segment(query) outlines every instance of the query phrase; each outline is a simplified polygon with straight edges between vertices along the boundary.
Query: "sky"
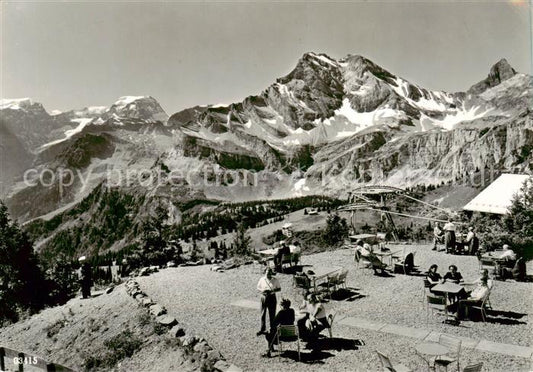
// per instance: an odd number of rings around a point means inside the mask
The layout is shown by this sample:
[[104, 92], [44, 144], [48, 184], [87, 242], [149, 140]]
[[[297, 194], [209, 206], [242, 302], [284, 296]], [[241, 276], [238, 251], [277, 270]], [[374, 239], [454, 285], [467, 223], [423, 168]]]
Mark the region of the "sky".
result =
[[524, 0], [494, 1], [369, 1], [267, 2], [262, 1], [200, 2], [83, 2], [1, 1], [0, 95], [3, 99], [29, 97], [43, 104], [48, 111], [76, 109], [98, 105], [108, 106], [124, 95], [152, 95], [169, 114], [194, 105], [239, 102], [248, 95], [257, 94], [291, 71], [305, 52], [325, 53], [336, 59], [352, 54], [363, 55], [391, 72], [429, 89], [453, 92], [464, 90], [486, 77], [491, 66], [504, 57], [517, 71], [532, 74], [531, 26], [531, 4]]

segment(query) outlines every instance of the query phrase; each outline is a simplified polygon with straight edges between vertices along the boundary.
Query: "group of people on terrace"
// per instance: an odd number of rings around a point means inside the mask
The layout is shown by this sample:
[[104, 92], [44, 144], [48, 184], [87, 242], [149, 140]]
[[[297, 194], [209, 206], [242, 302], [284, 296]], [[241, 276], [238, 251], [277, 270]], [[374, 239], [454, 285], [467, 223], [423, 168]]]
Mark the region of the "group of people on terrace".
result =
[[[297, 326], [299, 337], [303, 340], [311, 342], [316, 339], [321, 331], [330, 327], [324, 305], [320, 299], [316, 294], [308, 292], [304, 295], [303, 303], [299, 307], [298, 314], [291, 306], [291, 301], [288, 299], [281, 299], [281, 309], [276, 313], [277, 302], [276, 293], [281, 291], [281, 286], [274, 272], [271, 268], [267, 268], [264, 275], [258, 280], [257, 289], [261, 295], [261, 326], [256, 336], [264, 335], [268, 345], [268, 351], [262, 356], [270, 357], [276, 342], [276, 337], [279, 326]], [[268, 330], [266, 321], [267, 313], [269, 318], [269, 325]]]
[[470, 226], [465, 234], [457, 233], [457, 227], [451, 219], [441, 228], [439, 222], [435, 222], [434, 233], [434, 243], [433, 250], [438, 250], [438, 244], [444, 244], [446, 253], [475, 255], [479, 248], [479, 239], [476, 234], [474, 227]]
[[[488, 296], [492, 287], [492, 279], [489, 279], [489, 273], [487, 269], [482, 269], [480, 278], [473, 282], [469, 283], [465, 282], [462, 275], [458, 270], [457, 265], [450, 265], [446, 274], [442, 277], [438, 272], [438, 265], [432, 264], [427, 272], [426, 280], [429, 282], [429, 291], [435, 295], [447, 296], [449, 301], [447, 305], [447, 310], [455, 314], [457, 321], [469, 316], [468, 309], [474, 306], [482, 305], [483, 300]], [[439, 290], [439, 287], [436, 285], [448, 282], [463, 286], [460, 290], [452, 294]], [[473, 286], [473, 290], [466, 290], [467, 286]]]

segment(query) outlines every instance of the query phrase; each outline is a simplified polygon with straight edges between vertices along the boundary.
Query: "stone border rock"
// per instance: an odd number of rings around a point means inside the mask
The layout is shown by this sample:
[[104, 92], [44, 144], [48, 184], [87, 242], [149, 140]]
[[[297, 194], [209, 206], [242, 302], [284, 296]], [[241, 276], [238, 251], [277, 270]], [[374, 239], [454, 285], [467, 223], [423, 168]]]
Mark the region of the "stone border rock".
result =
[[127, 293], [136, 300], [139, 305], [147, 308], [150, 314], [159, 325], [169, 328], [168, 336], [172, 338], [177, 338], [181, 346], [188, 350], [188, 359], [192, 361], [196, 360], [208, 366], [209, 370], [220, 372], [225, 372], [229, 371], [234, 372], [242, 371], [241, 369], [225, 360], [221, 353], [210, 346], [205, 339], [190, 334], [187, 330], [180, 326], [175, 317], [167, 314], [167, 310], [162, 306], [156, 303], [141, 290], [138, 282], [131, 278], [125, 284], [125, 288]]

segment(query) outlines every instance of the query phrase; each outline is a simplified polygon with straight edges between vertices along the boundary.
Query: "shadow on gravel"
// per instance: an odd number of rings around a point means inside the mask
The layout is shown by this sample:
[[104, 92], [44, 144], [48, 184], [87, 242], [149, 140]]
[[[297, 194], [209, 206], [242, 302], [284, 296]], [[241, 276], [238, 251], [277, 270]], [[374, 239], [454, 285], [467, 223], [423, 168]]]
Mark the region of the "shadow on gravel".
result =
[[[486, 321], [489, 323], [498, 324], [508, 325], [527, 324], [527, 322], [518, 320], [528, 315], [526, 314], [518, 313], [510, 311], [488, 310], [487, 315]], [[482, 319], [476, 318], [475, 321], [479, 321]]]
[[331, 296], [331, 300], [338, 301], [347, 301], [351, 302], [357, 299], [366, 297], [366, 295], [363, 295], [358, 292], [354, 289], [353, 288], [350, 288], [346, 289], [340, 289], [335, 292], [333, 292]]
[[308, 343], [307, 348], [317, 351], [334, 350], [338, 351], [347, 350], [358, 350], [359, 346], [363, 346], [364, 342], [361, 340], [350, 339], [334, 337], [332, 338], [321, 338]]
[[[306, 350], [300, 352], [300, 362], [308, 364], [323, 364], [325, 363], [322, 361], [335, 355], [333, 353], [311, 350], [313, 351], [304, 351]], [[298, 362], [298, 352], [295, 350], [286, 351], [282, 352], [281, 357], [287, 358], [292, 360]]]
[[[335, 355], [328, 351], [335, 350], [339, 352], [345, 350], [358, 350], [360, 346], [364, 345], [363, 340], [355, 340], [335, 337], [333, 338], [321, 338], [307, 343], [306, 349], [301, 350], [300, 357], [302, 363], [313, 364], [324, 364], [322, 361]], [[282, 352], [281, 356], [298, 362], [298, 354], [296, 350], [290, 350]]]

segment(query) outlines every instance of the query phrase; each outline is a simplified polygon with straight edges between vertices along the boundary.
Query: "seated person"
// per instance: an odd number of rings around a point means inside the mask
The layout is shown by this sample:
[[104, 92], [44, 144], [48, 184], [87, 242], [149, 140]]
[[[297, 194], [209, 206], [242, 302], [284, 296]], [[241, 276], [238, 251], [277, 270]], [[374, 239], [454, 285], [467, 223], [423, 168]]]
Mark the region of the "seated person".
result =
[[377, 274], [377, 270], [379, 269], [383, 275], [386, 265], [382, 263], [378, 256], [375, 255], [372, 250], [371, 246], [366, 243], [361, 246], [357, 246], [356, 249], [360, 251], [361, 257], [365, 258], [370, 264], [371, 265], [373, 270], [374, 270], [374, 274]]
[[489, 293], [488, 280], [488, 273], [487, 276], [482, 276], [477, 287], [469, 293], [467, 293], [467, 297], [458, 301], [457, 314], [457, 319], [463, 319], [468, 316], [468, 307], [475, 305], [481, 305], [482, 302]]
[[473, 227], [469, 227], [467, 235], [464, 241], [465, 248], [469, 254], [475, 254], [478, 249], [479, 241], [474, 231]]
[[291, 307], [291, 301], [287, 299], [283, 299], [281, 302], [281, 308], [274, 318], [273, 327], [275, 327], [269, 331], [271, 332], [264, 334], [268, 344], [268, 350], [265, 356], [270, 357], [273, 350], [273, 346], [276, 341], [275, 337], [276, 335], [278, 325], [294, 325], [295, 319], [295, 311]]
[[444, 281], [449, 281], [457, 284], [462, 281], [463, 281], [463, 278], [460, 272], [458, 272], [457, 266], [453, 265], [449, 265], [449, 271], [445, 274], [444, 279]]
[[511, 249], [510, 248], [508, 244], [504, 244], [503, 247], [503, 252], [500, 256], [499, 259], [507, 261], [516, 261], [517, 257], [514, 251]]
[[315, 339], [322, 330], [330, 327], [329, 323], [327, 319], [325, 308], [322, 302], [318, 298], [315, 294], [310, 294], [307, 296], [307, 300], [305, 304], [305, 308], [307, 315], [303, 318], [299, 320], [299, 329], [301, 329], [303, 334], [308, 338]]
[[494, 271], [495, 275], [503, 279], [507, 278], [507, 272], [506, 268], [510, 269], [514, 267], [516, 262], [517, 257], [514, 251], [505, 243], [503, 246], [503, 251], [498, 258], [495, 263]]
[[432, 264], [429, 269], [427, 273], [426, 279], [429, 281], [432, 287], [440, 282], [442, 279], [441, 275], [437, 272], [438, 266], [439, 265], [433, 264]]
[[276, 254], [274, 257], [274, 262], [276, 269], [276, 271], [281, 272], [283, 256], [289, 254], [290, 254], [290, 249], [288, 245], [284, 242], [282, 242], [280, 249], [279, 247]]

